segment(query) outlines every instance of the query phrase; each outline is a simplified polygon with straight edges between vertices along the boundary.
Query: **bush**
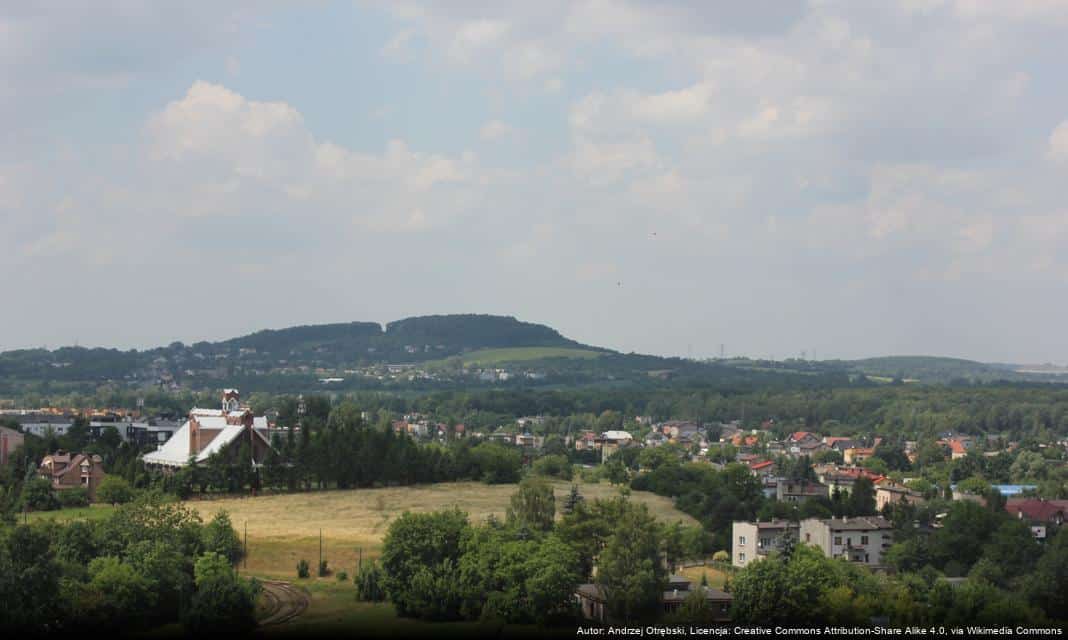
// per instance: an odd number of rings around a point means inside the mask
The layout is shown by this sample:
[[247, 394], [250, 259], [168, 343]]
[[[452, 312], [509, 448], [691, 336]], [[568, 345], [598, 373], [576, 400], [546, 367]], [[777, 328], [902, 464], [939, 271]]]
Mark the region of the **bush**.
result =
[[329, 572], [327, 560], [321, 560], [319, 564], [318, 571], [318, 577], [324, 577], [330, 574]]
[[183, 618], [186, 629], [191, 633], [245, 632], [255, 628], [255, 604], [261, 590], [260, 584], [255, 580], [247, 581], [238, 577], [224, 556], [208, 552], [196, 562], [196, 591]]
[[238, 534], [234, 528], [227, 512], [219, 511], [210, 522], [203, 527], [202, 534], [203, 551], [217, 553], [224, 557], [232, 564], [240, 560], [243, 555], [243, 546]]
[[94, 558], [88, 565], [88, 572], [91, 577], [89, 587], [95, 595], [94, 618], [101, 623], [119, 626], [119, 621], [132, 622], [136, 625], [144, 622], [149, 611], [155, 606], [157, 595], [153, 589], [154, 585], [150, 579], [142, 575], [132, 566], [111, 555]]
[[342, 570], [337, 573], [337, 580], [340, 582], [344, 582], [348, 580], [348, 575], [346, 571]]
[[372, 561], [366, 564], [362, 564], [354, 579], [357, 591], [357, 599], [361, 601], [374, 602], [380, 602], [385, 600], [385, 593], [383, 583], [383, 572], [376, 562]]
[[22, 492], [21, 501], [23, 508], [34, 511], [47, 511], [59, 508], [59, 502], [55, 496], [52, 489], [51, 484], [48, 480], [41, 478], [33, 478], [25, 481]]
[[115, 505], [129, 502], [133, 499], [135, 494], [133, 489], [127, 481], [121, 477], [114, 475], [108, 475], [101, 482], [96, 491], [96, 501]]
[[81, 487], [74, 488], [58, 491], [56, 495], [59, 503], [64, 508], [75, 508], [88, 506], [89, 503], [87, 490]]
[[573, 475], [573, 469], [569, 460], [564, 455], [549, 455], [538, 459], [534, 463], [532, 469], [535, 474], [540, 475], [558, 478], [564, 480], [571, 480]]
[[297, 565], [297, 572], [298, 578], [308, 578], [310, 574], [310, 566], [307, 560], [301, 559]]

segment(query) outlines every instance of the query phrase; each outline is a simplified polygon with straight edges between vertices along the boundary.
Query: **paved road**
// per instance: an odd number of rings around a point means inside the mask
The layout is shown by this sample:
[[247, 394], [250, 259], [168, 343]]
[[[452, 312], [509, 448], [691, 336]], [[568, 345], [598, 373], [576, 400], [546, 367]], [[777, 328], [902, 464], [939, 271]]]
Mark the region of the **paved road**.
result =
[[307, 594], [289, 583], [281, 581], [262, 581], [263, 595], [268, 604], [266, 616], [259, 621], [260, 626], [279, 624], [292, 619], [304, 612], [310, 603]]

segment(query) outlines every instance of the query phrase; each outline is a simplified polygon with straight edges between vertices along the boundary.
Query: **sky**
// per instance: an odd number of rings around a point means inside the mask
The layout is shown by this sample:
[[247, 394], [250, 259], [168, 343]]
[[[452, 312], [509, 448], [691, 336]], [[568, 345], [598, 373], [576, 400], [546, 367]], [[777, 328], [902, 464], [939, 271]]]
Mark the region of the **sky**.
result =
[[78, 2], [0, 2], [0, 350], [73, 344], [127, 348], [222, 339], [265, 328], [446, 313], [494, 313], [550, 325], [573, 339], [622, 351], [698, 357], [728, 356], [850, 358], [895, 354], [930, 354], [1009, 362], [1068, 362], [1068, 38], [1068, 0], [753, 0], [746, 2], [612, 0], [315, 2]]

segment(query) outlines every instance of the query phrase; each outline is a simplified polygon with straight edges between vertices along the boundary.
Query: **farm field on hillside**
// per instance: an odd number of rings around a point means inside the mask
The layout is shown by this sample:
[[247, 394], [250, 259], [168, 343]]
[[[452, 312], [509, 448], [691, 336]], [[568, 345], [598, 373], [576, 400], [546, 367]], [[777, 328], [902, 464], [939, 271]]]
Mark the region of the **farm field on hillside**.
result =
[[[247, 521], [249, 553], [246, 570], [252, 574], [290, 579], [294, 576], [296, 563], [303, 558], [315, 567], [319, 557], [319, 534], [321, 528], [324, 542], [324, 555], [331, 568], [344, 569], [352, 573], [362, 549], [364, 559], [377, 556], [381, 542], [392, 520], [406, 511], [427, 512], [455, 506], [468, 513], [473, 523], [480, 523], [492, 514], [503, 520], [511, 496], [516, 490], [516, 485], [490, 485], [474, 482], [464, 482], [404, 487], [315, 492], [189, 502], [207, 521], [220, 509], [228, 512], [235, 528], [242, 536]], [[674, 508], [671, 499], [644, 492], [633, 492], [631, 499], [648, 505], [654, 516], [665, 521], [680, 521], [688, 525], [696, 524], [695, 520]], [[580, 492], [589, 500], [618, 495], [618, 489], [606, 484], [580, 484]], [[553, 485], [559, 505], [570, 490], [570, 483], [558, 482]]]
[[[364, 560], [378, 556], [381, 542], [391, 522], [405, 511], [426, 512], [455, 506], [468, 513], [473, 523], [481, 523], [492, 514], [503, 520], [511, 496], [518, 485], [487, 485], [476, 481], [402, 487], [320, 491], [252, 497], [230, 497], [208, 500], [190, 500], [186, 504], [197, 510], [206, 522], [219, 511], [227, 511], [238, 534], [243, 537], [247, 526], [249, 555], [239, 569], [253, 575], [291, 580], [295, 577], [295, 568], [300, 559], [306, 559], [315, 570], [319, 558], [320, 530], [323, 538], [323, 555], [331, 569], [345, 570], [352, 574], [361, 554]], [[654, 516], [666, 522], [680, 521], [687, 525], [697, 525], [696, 519], [674, 508], [671, 499], [646, 492], [632, 492], [631, 499], [648, 505]], [[89, 508], [30, 513], [29, 520], [52, 519], [61, 521], [104, 518], [114, 510], [109, 505], [95, 505]], [[579, 484], [580, 491], [587, 500], [617, 496], [619, 489], [608, 484]], [[571, 483], [556, 482], [554, 490], [559, 506], [570, 490]]]
[[563, 347], [516, 347], [514, 348], [485, 349], [469, 352], [461, 356], [465, 365], [492, 365], [507, 362], [515, 362], [553, 358], [571, 358], [590, 359], [600, 357], [603, 353], [593, 350]]

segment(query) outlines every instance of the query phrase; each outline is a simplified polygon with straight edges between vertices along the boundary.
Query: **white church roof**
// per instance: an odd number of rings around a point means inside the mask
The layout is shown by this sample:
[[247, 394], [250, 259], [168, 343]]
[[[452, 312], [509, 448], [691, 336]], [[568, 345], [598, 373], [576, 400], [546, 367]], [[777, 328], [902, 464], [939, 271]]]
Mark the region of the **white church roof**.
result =
[[[159, 464], [169, 466], [187, 466], [190, 455], [189, 439], [190, 424], [187, 420], [171, 437], [168, 441], [156, 451], [142, 455], [145, 464]], [[203, 416], [198, 414], [197, 419], [202, 429], [222, 430], [215, 438], [196, 455], [197, 463], [206, 461], [212, 454], [223, 449], [240, 436], [245, 429], [244, 425], [227, 425], [224, 416]], [[256, 417], [254, 421], [254, 431], [266, 442], [266, 438], [259, 431], [268, 429], [266, 417]]]

